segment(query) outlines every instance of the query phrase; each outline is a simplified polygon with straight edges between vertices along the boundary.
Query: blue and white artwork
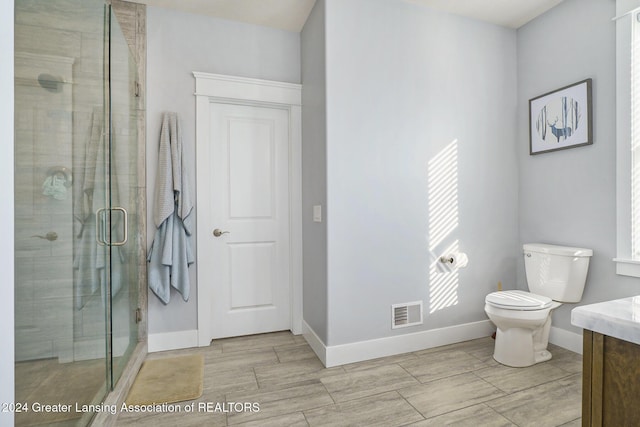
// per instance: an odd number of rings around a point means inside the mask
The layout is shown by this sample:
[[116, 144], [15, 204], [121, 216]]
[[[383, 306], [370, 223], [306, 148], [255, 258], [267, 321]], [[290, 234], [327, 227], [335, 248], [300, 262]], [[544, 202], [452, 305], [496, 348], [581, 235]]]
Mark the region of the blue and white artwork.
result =
[[591, 131], [591, 78], [549, 93], [530, 100], [530, 154], [537, 154], [542, 152], [553, 151], [580, 145], [592, 144]]
[[564, 96], [562, 97], [553, 99], [541, 109], [536, 122], [536, 130], [543, 141], [552, 143], [554, 142], [559, 143], [572, 137], [572, 135], [577, 134], [578, 129], [581, 124], [582, 117], [580, 104], [572, 98]]

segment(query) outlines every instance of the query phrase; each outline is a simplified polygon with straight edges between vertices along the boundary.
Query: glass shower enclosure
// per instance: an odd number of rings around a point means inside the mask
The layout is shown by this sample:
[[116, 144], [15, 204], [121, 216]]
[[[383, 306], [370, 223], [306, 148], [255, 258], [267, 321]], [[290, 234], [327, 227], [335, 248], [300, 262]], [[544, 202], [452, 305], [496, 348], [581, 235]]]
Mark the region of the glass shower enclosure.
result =
[[140, 259], [142, 201], [139, 196], [138, 169], [140, 165], [137, 132], [137, 65], [112, 8], [101, 0], [15, 0], [15, 11], [15, 391], [16, 401], [32, 405], [72, 405], [69, 411], [16, 413], [16, 425], [87, 425], [93, 417], [92, 407], [98, 406], [118, 381], [138, 341], [138, 271], [144, 264]]

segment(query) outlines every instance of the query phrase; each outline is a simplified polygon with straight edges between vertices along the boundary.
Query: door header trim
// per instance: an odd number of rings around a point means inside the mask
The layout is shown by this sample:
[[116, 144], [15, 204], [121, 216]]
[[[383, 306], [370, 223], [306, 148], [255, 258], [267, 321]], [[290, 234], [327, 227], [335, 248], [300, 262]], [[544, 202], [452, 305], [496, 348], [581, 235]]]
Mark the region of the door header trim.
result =
[[194, 71], [193, 74], [196, 80], [195, 91], [195, 96], [202, 96], [246, 101], [253, 102], [262, 102], [274, 104], [280, 104], [292, 106], [301, 106], [301, 97], [302, 85], [293, 83], [282, 82], [224, 75], [199, 72]]

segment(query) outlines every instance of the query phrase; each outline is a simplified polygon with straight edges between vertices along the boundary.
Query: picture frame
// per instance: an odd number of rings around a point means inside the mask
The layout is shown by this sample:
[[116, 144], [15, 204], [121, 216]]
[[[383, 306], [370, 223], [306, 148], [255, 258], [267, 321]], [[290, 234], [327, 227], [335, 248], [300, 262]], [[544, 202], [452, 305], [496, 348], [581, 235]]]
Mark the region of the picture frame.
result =
[[592, 79], [590, 78], [569, 85], [529, 100], [529, 118], [530, 136], [529, 141], [530, 155], [533, 155], [593, 144], [592, 133], [593, 122], [592, 109]]

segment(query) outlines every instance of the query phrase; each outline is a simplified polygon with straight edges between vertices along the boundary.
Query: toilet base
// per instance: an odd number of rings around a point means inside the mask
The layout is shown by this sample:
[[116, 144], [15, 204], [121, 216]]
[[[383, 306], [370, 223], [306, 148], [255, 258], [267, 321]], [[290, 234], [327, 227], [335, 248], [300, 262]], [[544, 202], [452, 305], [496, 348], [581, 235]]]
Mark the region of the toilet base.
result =
[[535, 357], [535, 363], [539, 363], [547, 361], [551, 359], [552, 359], [552, 354], [547, 350], [542, 350], [544, 351], [536, 352]]
[[550, 317], [542, 327], [534, 331], [526, 328], [510, 328], [506, 330], [497, 329], [493, 358], [499, 363], [511, 367], [527, 367], [532, 365], [550, 360], [553, 355], [547, 350], [548, 340], [548, 334], [550, 323]]
[[511, 367], [526, 367], [549, 360], [553, 357], [547, 349], [551, 323], [551, 312], [562, 304], [555, 302], [552, 306], [544, 310], [533, 310], [529, 311], [507, 310], [486, 304], [485, 311], [490, 319], [497, 327], [494, 352], [493, 358], [499, 363]]
[[544, 362], [552, 359], [552, 355], [549, 351], [545, 350], [544, 351], [538, 352], [534, 354], [533, 362], [527, 362], [523, 364], [522, 359], [515, 360], [508, 358], [504, 358], [500, 355], [496, 356], [495, 351], [493, 358], [499, 363], [506, 366], [515, 367], [528, 367], [538, 363]]
[[506, 330], [502, 330], [498, 328], [496, 334], [496, 338], [493, 358], [501, 364], [512, 367], [525, 367], [530, 366], [536, 363], [534, 355], [532, 335], [530, 331], [518, 328], [510, 328]]

